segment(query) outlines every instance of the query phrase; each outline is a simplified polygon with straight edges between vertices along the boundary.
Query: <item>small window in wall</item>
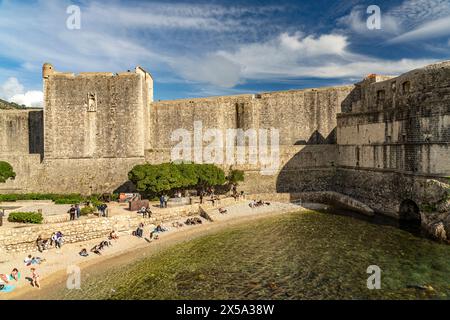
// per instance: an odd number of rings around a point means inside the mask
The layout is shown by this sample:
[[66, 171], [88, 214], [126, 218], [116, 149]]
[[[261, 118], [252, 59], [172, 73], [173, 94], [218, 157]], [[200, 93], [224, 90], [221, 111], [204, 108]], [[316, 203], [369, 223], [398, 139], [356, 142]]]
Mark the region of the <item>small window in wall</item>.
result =
[[378, 91], [377, 92], [377, 101], [380, 102], [384, 101], [385, 99], [385, 90], [380, 90]]
[[360, 148], [358, 147], [357, 146], [355, 150], [356, 162], [356, 166], [359, 166], [360, 164]]
[[411, 89], [411, 86], [410, 81], [405, 81], [404, 83], [403, 81], [402, 88], [403, 93], [409, 93]]
[[391, 88], [392, 92], [395, 92], [396, 90], [396, 82], [395, 81], [391, 83]]
[[88, 101], [87, 106], [88, 104], [88, 112], [96, 112], [97, 110], [97, 97], [95, 93], [88, 93], [87, 97]]
[[385, 90], [381, 90], [377, 91], [377, 102], [376, 100], [377, 106], [383, 105], [383, 104], [385, 100]]

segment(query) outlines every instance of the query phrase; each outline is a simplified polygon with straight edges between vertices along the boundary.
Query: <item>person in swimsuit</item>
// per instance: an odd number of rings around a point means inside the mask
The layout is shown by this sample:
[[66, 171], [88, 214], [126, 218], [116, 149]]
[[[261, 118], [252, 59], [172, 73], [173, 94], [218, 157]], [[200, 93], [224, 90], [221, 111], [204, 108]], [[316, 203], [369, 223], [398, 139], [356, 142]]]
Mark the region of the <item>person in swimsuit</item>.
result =
[[33, 287], [35, 287], [40, 288], [40, 277], [35, 268], [31, 268], [31, 283]]

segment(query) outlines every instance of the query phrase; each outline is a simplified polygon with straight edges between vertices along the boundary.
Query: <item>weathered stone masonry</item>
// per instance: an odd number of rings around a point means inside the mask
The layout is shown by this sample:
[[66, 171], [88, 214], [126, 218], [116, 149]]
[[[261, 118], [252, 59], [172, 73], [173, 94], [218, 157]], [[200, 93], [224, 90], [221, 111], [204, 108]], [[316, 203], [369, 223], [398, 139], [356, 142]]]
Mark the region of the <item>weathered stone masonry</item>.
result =
[[280, 170], [273, 176], [262, 176], [258, 165], [242, 165], [233, 167], [245, 170], [247, 178], [243, 187], [248, 193], [283, 192], [336, 191], [356, 198], [377, 211], [398, 217], [403, 204], [412, 202], [419, 207], [425, 204], [437, 204], [445, 195], [446, 176], [450, 176], [449, 146], [450, 132], [450, 62], [443, 62], [396, 77], [370, 76], [355, 85], [232, 96], [153, 102], [153, 80], [150, 74], [138, 67], [134, 71], [116, 74], [108, 73], [85, 73], [77, 74], [56, 72], [49, 63], [43, 66], [44, 98], [44, 110], [20, 110], [0, 112], [0, 159], [10, 161], [17, 173], [17, 179], [0, 185], [0, 192], [78, 192], [85, 193], [124, 190], [127, 186], [127, 173], [134, 165], [147, 162], [154, 163], [170, 161], [170, 150], [176, 143], [171, 140], [171, 133], [178, 128], [193, 130], [194, 121], [201, 121], [204, 129], [214, 128], [222, 130], [233, 128], [249, 129], [276, 128], [280, 133]]

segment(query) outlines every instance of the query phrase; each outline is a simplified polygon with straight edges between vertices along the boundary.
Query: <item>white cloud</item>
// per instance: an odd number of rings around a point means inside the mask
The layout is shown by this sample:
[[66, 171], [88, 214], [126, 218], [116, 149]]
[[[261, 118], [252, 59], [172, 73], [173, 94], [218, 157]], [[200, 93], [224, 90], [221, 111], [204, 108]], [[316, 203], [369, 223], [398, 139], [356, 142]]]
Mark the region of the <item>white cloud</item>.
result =
[[230, 88], [239, 83], [240, 79], [240, 65], [224, 57], [217, 54], [210, 54], [200, 59], [196, 58], [192, 59], [173, 59], [170, 65], [186, 79], [199, 82], [208, 83], [221, 87]]
[[24, 92], [24, 88], [22, 84], [21, 85], [17, 78], [11, 77], [6, 80], [1, 86], [0, 84], [0, 98], [7, 100], [8, 100], [13, 96], [17, 94], [20, 94]]
[[401, 43], [406, 42], [417, 41], [427, 39], [431, 39], [450, 35], [450, 16], [448, 16], [437, 20], [425, 23], [413, 30], [402, 34], [390, 40], [389, 43]]
[[[315, 38], [311, 36], [303, 38], [283, 35], [272, 41], [262, 44], [253, 44], [241, 47], [236, 53], [223, 53], [232, 61], [241, 61], [246, 64], [243, 68], [245, 76], [259, 78], [265, 74], [271, 74], [277, 76], [333, 78], [348, 77], [361, 77], [368, 73], [376, 72], [381, 73], [402, 72], [429, 62], [430, 61], [421, 61], [415, 62], [411, 60], [388, 61], [355, 54], [348, 50], [348, 41], [345, 36], [329, 34]], [[282, 40], [289, 36], [296, 46], [289, 46]]]
[[28, 107], [42, 107], [43, 103], [43, 92], [41, 91], [27, 91], [26, 93], [22, 94], [17, 94], [11, 97], [9, 101], [14, 102], [20, 105], [24, 105]]
[[358, 6], [353, 9], [350, 14], [338, 19], [338, 23], [346, 28], [346, 32], [351, 31], [363, 36], [372, 37], [380, 37], [388, 39], [388, 43], [398, 43], [429, 39], [445, 36], [450, 34], [450, 0], [405, 0], [403, 3], [387, 11], [381, 11], [381, 30], [368, 30], [366, 23], [368, 15], [364, 6]]
[[369, 16], [366, 12], [366, 7], [356, 6], [350, 13], [350, 14], [337, 20], [338, 24], [346, 26], [347, 28], [356, 33], [370, 37], [378, 36], [383, 37], [388, 37], [400, 33], [402, 29], [401, 23], [401, 19], [389, 13], [381, 12], [381, 24], [380, 22], [381, 30], [369, 30], [367, 26], [367, 20]]
[[427, 21], [438, 19], [446, 16], [450, 15], [450, 0], [405, 0], [402, 4], [390, 10], [389, 13], [394, 16], [402, 20], [402, 23], [410, 25], [419, 25]]
[[[60, 71], [118, 71], [130, 69], [136, 65], [141, 65], [153, 73], [164, 74], [170, 80], [158, 78], [159, 82], [184, 79], [223, 88], [230, 88], [249, 79], [260, 79], [269, 80], [296, 77], [345, 78], [358, 78], [372, 72], [387, 73], [398, 73], [426, 64], [432, 60], [407, 60], [389, 61], [356, 54], [349, 50], [350, 38], [338, 32], [318, 35], [282, 32], [273, 21], [273, 13], [285, 9], [275, 6], [229, 6], [174, 3], [137, 3], [132, 6], [113, 2], [106, 5], [99, 2], [81, 2], [81, 30], [67, 30], [66, 25], [66, 7], [72, 2], [65, 0], [56, 2], [40, 0], [31, 5], [10, 1], [0, 2], [0, 31], [1, 55], [21, 65], [20, 73], [38, 73], [43, 62], [51, 62]], [[396, 10], [383, 14], [382, 28], [392, 36], [401, 33], [407, 23]], [[360, 8], [341, 20], [355, 30], [368, 30]], [[7, 96], [32, 104], [38, 99], [38, 94], [28, 94], [23, 90]], [[410, 12], [413, 16], [420, 13], [406, 6], [398, 12]], [[429, 19], [430, 14], [425, 14], [422, 19]], [[3, 77], [14, 75], [2, 73]], [[25, 74], [21, 74], [20, 79], [24, 80]], [[412, 0], [422, 4], [422, 0]], [[429, 0], [435, 2], [444, 0]]]
[[[193, 62], [189, 66], [189, 76], [191, 80], [211, 82], [223, 86], [218, 79], [225, 69], [227, 73], [226, 82], [227, 88], [250, 79], [257, 80], [269, 79], [310, 77], [319, 78], [361, 78], [371, 73], [388, 74], [399, 74], [435, 62], [435, 60], [427, 59], [416, 59], [386, 60], [353, 53], [348, 48], [349, 43], [347, 37], [335, 34], [326, 34], [319, 36], [304, 36], [299, 32], [292, 35], [284, 33], [266, 42], [245, 44], [233, 51], [219, 51], [215, 54], [227, 60], [203, 59]], [[214, 75], [215, 79], [208, 79], [207, 75]], [[234, 66], [229, 69], [225, 66]]]
[[[83, 71], [121, 71], [137, 65], [143, 65], [152, 71], [165, 69], [171, 61], [171, 57], [179, 56], [180, 44], [182, 49], [198, 47], [191, 35], [184, 36], [187, 32], [210, 33], [220, 37], [223, 31], [233, 32], [264, 23], [260, 16], [280, 9], [280, 6], [229, 6], [155, 2], [149, 3], [137, 3], [132, 6], [115, 2], [104, 4], [98, 1], [81, 4], [81, 30], [70, 30], [66, 28], [66, 7], [72, 3], [68, 0], [58, 1], [45, 1], [41, 0], [31, 5], [18, 2], [0, 2], [0, 42], [2, 46], [1, 54], [18, 61], [27, 69], [47, 61], [53, 63], [56, 69], [78, 72]], [[167, 32], [172, 32], [176, 38], [167, 35]], [[183, 32], [183, 36], [178, 35]]]
[[42, 91], [25, 91], [24, 86], [19, 82], [17, 78], [11, 77], [6, 80], [0, 87], [0, 98], [12, 102], [29, 107], [42, 107], [43, 103], [43, 95]]

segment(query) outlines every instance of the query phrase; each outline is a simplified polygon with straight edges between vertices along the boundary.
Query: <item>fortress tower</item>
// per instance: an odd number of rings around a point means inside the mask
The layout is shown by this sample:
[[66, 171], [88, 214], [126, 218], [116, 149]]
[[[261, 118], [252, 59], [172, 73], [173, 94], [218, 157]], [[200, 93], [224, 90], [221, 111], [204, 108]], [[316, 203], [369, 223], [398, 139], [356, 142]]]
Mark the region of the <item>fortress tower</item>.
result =
[[43, 67], [44, 109], [44, 159], [110, 158], [130, 158], [143, 157], [144, 153], [146, 137], [146, 130], [150, 105], [153, 99], [153, 80], [150, 74], [138, 66], [133, 72], [125, 72], [117, 74], [102, 72], [93, 72], [76, 74], [57, 72], [50, 63], [45, 63]]

